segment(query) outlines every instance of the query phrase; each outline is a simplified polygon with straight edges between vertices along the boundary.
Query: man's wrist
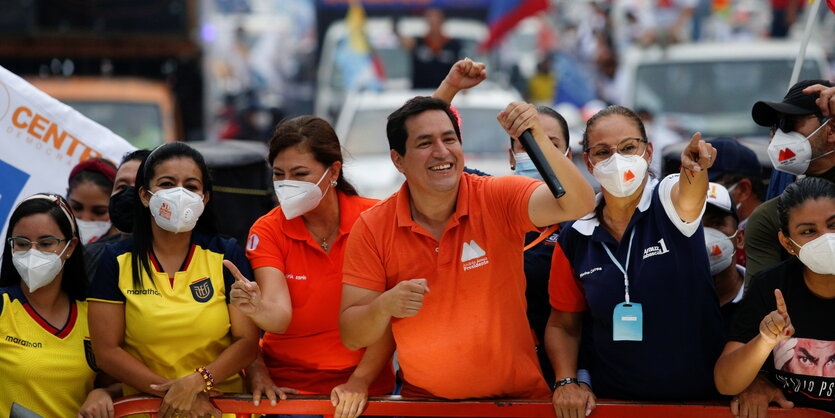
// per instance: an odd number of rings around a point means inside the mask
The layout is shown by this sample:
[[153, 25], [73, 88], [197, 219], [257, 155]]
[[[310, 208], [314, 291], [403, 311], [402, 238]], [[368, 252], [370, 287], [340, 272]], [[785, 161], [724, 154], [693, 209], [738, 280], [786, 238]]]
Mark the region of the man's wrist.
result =
[[555, 382], [555, 388], [559, 388], [559, 387], [571, 384], [579, 384], [580, 383], [578, 379], [574, 377], [568, 377], [559, 380]]

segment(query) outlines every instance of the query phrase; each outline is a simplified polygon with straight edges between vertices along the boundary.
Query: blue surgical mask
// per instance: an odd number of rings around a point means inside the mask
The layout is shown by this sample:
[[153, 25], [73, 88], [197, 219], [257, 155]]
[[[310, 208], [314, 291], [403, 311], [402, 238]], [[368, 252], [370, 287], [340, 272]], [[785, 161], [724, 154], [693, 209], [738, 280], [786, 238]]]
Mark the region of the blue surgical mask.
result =
[[524, 153], [514, 153], [515, 164], [515, 168], [513, 170], [513, 174], [520, 175], [539, 180], [543, 182], [543, 179], [538, 171], [535, 166], [528, 154], [523, 152]]

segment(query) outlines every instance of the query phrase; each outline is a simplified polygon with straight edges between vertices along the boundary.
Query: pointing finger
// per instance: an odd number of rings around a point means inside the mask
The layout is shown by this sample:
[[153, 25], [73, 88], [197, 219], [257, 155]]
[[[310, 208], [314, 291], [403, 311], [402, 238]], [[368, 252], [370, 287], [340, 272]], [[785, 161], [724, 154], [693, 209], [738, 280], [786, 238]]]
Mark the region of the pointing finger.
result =
[[239, 270], [231, 260], [223, 260], [223, 264], [232, 274], [236, 280], [236, 281], [240, 281], [246, 283], [250, 281], [245, 278]]
[[694, 147], [698, 146], [700, 139], [701, 141], [701, 136], [702, 136], [700, 132], [697, 132], [693, 134], [693, 135], [688, 146], [693, 147]]
[[775, 289], [774, 293], [775, 295], [777, 310], [780, 314], [787, 315], [787, 307], [784, 298], [780, 289]]

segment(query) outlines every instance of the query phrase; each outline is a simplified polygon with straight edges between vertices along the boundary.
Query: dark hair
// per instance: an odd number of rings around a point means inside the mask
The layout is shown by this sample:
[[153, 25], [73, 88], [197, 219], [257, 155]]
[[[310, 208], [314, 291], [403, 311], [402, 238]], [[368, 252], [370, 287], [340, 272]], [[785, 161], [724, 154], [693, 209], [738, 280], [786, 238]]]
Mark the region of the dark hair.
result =
[[[536, 106], [536, 110], [538, 114], [550, 117], [556, 120], [560, 127], [567, 148], [570, 147], [570, 136], [568, 127], [566, 121], [563, 116], [553, 109], [547, 106], [541, 105]], [[511, 148], [514, 146], [514, 138], [510, 136]]]
[[[610, 105], [592, 116], [586, 123], [586, 128], [583, 134], [582, 145], [584, 152], [589, 149], [589, 133], [593, 127], [599, 120], [612, 115], [619, 115], [625, 117], [635, 124], [640, 133], [642, 139], [647, 139], [646, 131], [643, 123], [638, 115], [630, 109], [619, 105]], [[595, 208], [595, 217], [602, 222], [603, 218], [603, 210], [605, 206], [605, 199], [601, 199]], [[648, 175], [652, 176], [652, 172], [648, 170]]]
[[778, 198], [777, 203], [778, 216], [782, 232], [789, 237], [789, 212], [806, 201], [825, 198], [835, 199], [835, 184], [823, 178], [811, 177], [806, 177], [789, 185]]
[[[310, 151], [318, 162], [328, 167], [337, 161], [343, 164], [343, 157], [339, 141], [333, 128], [326, 120], [310, 115], [304, 115], [280, 122], [277, 126], [269, 144], [269, 151], [268, 158], [271, 166], [278, 154], [287, 149], [294, 146], [301, 146]], [[355, 188], [344, 178], [344, 165], [337, 179], [336, 189], [348, 195], [357, 195]]]
[[[50, 215], [68, 241], [79, 236], [72, 231], [77, 231], [74, 218], [65, 199], [59, 195], [51, 194], [42, 194], [43, 198], [34, 198], [21, 202], [14, 210], [11, 215], [8, 226], [0, 270], [0, 287], [18, 286], [22, 280], [12, 261], [12, 250], [9, 243], [15, 225], [22, 219], [29, 216], [42, 213]], [[84, 254], [83, 247], [78, 239], [74, 253], [64, 262], [61, 289], [73, 300], [85, 300], [88, 280], [84, 264]]]
[[151, 152], [150, 150], [144, 149], [136, 149], [138, 150], [131, 151], [124, 154], [122, 159], [119, 165], [119, 168], [126, 163], [130, 161], [140, 161], [140, 162], [144, 161]]
[[72, 191], [82, 183], [91, 182], [100, 188], [107, 196], [111, 195], [114, 184], [114, 181], [106, 176], [97, 166], [105, 165], [115, 173], [116, 169], [115, 165], [107, 159], [99, 158], [100, 159], [88, 160], [79, 164], [95, 162], [95, 164], [86, 164], [85, 168], [80, 169], [76, 172], [72, 173], [68, 180], [67, 199]]
[[430, 110], [440, 110], [445, 112], [451, 121], [455, 134], [461, 142], [461, 135], [457, 117], [454, 114], [447, 103], [442, 100], [426, 96], [416, 96], [408, 101], [402, 106], [388, 116], [387, 121], [386, 131], [390, 149], [394, 150], [401, 155], [405, 155], [408, 135], [406, 128], [406, 121], [411, 117]]
[[622, 106], [616, 105], [611, 105], [601, 110], [589, 119], [586, 124], [586, 128], [583, 134], [582, 143], [582, 147], [585, 152], [589, 147], [589, 133], [593, 127], [599, 120], [612, 115], [619, 115], [624, 117], [633, 122], [640, 133], [642, 139], [647, 139], [646, 131], [643, 123], [639, 116], [632, 110]]
[[[138, 169], [135, 188], [136, 192], [135, 196], [133, 231], [132, 266], [133, 288], [143, 289], [140, 268], [144, 270], [149, 276], [153, 276], [149, 260], [149, 256], [152, 244], [152, 233], [151, 222], [153, 222], [149, 209], [139, 202], [140, 188], [150, 191], [149, 183], [155, 174], [156, 167], [165, 161], [175, 158], [188, 158], [194, 161], [201, 170], [204, 195], [212, 195], [212, 183], [209, 170], [202, 155], [190, 146], [182, 142], [173, 142], [158, 146], [145, 158]], [[216, 234], [217, 230], [213, 200], [211, 198], [206, 205], [202, 214], [198, 220], [194, 230], [208, 234]]]
[[553, 109], [547, 106], [540, 105], [536, 106], [536, 110], [539, 114], [543, 115], [548, 116], [556, 120], [560, 126], [566, 142], [566, 146], [569, 146], [569, 139], [570, 135], [567, 123], [563, 116]]

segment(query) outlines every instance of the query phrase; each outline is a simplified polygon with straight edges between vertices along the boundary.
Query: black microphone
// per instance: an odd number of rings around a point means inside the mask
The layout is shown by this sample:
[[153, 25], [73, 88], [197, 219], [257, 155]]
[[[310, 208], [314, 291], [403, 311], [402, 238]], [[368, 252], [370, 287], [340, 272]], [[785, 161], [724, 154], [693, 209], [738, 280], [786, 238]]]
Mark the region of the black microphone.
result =
[[540, 174], [551, 191], [555, 198], [560, 198], [565, 194], [565, 190], [551, 167], [548, 163], [541, 149], [528, 129], [521, 134], [519, 139], [523, 147], [531, 159]]

